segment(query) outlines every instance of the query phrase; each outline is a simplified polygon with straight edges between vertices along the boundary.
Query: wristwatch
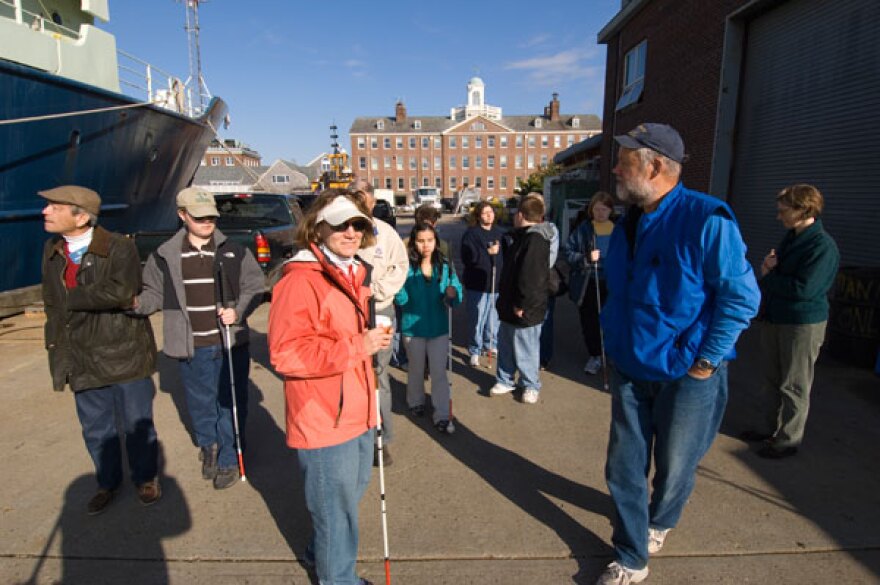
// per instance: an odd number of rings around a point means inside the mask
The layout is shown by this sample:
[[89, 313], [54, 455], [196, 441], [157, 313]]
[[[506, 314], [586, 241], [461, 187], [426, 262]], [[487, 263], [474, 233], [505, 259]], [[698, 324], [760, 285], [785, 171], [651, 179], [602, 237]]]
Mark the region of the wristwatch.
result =
[[712, 362], [705, 358], [699, 356], [694, 363], [694, 364], [698, 369], [705, 370], [713, 372], [717, 369], [717, 366], [713, 365]]

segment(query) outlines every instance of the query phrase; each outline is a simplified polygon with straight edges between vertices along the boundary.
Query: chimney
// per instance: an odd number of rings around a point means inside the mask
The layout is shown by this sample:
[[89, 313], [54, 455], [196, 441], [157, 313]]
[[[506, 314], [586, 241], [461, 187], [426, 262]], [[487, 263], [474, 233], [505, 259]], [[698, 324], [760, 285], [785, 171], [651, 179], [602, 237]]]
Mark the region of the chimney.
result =
[[395, 109], [395, 114], [396, 122], [400, 123], [406, 120], [407, 115], [405, 106], [402, 101], [399, 100], [396, 104]]
[[549, 118], [551, 121], [555, 121], [559, 120], [559, 114], [560, 104], [558, 98], [558, 93], [554, 92], [552, 95], [552, 99], [549, 105], [549, 111], [550, 113]]

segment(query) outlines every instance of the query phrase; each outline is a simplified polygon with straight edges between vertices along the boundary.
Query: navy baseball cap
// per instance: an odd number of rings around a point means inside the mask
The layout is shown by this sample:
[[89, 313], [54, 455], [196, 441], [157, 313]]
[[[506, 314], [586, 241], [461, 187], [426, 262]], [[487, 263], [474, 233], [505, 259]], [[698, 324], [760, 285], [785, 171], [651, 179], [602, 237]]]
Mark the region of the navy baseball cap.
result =
[[686, 162], [687, 156], [684, 151], [684, 143], [678, 132], [670, 125], [655, 123], [642, 123], [626, 134], [615, 136], [615, 141], [624, 148], [633, 149], [648, 148], [676, 162], [681, 163]]

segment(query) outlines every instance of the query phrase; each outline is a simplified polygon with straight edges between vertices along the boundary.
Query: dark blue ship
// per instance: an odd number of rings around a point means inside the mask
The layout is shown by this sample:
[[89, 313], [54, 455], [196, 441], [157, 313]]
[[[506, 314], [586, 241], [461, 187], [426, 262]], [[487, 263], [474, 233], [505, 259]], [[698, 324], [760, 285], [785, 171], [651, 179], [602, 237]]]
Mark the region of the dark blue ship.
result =
[[[175, 194], [190, 183], [213, 136], [226, 115], [226, 104], [214, 97], [201, 112], [191, 110], [184, 85], [175, 79], [156, 89], [147, 84], [147, 98], [139, 99], [121, 94], [114, 37], [92, 25], [95, 17], [106, 20], [107, 2], [88, 1], [84, 10], [79, 1], [56, 2], [52, 5], [67, 5], [63, 14], [33, 14], [22, 10], [18, 1], [0, 0], [0, 208], [0, 295], [40, 282], [41, 249], [46, 238], [41, 215], [43, 201], [35, 192], [64, 184], [76, 184], [96, 190], [102, 197], [101, 225], [121, 233], [176, 228]], [[159, 75], [148, 75], [148, 83], [155, 83]]]

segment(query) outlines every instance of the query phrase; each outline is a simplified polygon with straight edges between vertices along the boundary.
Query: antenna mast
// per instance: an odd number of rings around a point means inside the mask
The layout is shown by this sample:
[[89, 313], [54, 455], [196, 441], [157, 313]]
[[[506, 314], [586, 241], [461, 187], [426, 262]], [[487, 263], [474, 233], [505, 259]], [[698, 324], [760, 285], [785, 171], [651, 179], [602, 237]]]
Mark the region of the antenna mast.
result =
[[200, 3], [207, 0], [182, 0], [185, 5], [186, 12], [185, 29], [187, 33], [189, 58], [189, 82], [195, 85], [197, 109], [200, 113], [204, 111], [205, 103], [210, 97], [210, 93], [207, 88], [202, 74], [200, 50], [198, 9]]

